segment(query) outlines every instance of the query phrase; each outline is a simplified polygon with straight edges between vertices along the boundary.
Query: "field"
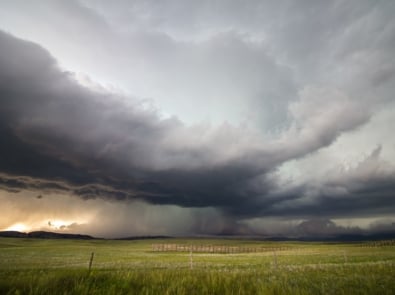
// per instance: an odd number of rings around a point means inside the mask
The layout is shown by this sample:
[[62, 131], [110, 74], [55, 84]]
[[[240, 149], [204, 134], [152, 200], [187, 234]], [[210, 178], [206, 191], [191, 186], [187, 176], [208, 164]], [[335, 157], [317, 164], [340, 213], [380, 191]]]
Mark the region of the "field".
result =
[[[57, 240], [0, 238], [0, 294], [245, 294], [395, 294], [395, 246], [390, 243], [340, 243], [270, 242], [243, 240], [183, 239], [122, 241], [106, 240]], [[94, 255], [90, 270], [89, 266], [92, 251]]]

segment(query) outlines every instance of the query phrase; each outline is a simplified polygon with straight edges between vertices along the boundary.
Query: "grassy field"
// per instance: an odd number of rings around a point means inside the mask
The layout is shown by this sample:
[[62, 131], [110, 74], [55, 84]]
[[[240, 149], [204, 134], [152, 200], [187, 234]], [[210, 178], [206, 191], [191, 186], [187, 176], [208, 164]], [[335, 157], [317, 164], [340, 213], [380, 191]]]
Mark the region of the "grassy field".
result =
[[[51, 240], [0, 238], [0, 294], [238, 294], [395, 294], [395, 246], [356, 243], [352, 244], [288, 242], [265, 242], [238, 240], [189, 239], [119, 241], [105, 240]], [[183, 245], [222, 245], [242, 247], [264, 247], [263, 251], [255, 253], [205, 253], [173, 252], [152, 252], [152, 243], [169, 243]], [[90, 257], [93, 251], [94, 255], [91, 272], [88, 271]], [[281, 247], [286, 249], [276, 251]]]

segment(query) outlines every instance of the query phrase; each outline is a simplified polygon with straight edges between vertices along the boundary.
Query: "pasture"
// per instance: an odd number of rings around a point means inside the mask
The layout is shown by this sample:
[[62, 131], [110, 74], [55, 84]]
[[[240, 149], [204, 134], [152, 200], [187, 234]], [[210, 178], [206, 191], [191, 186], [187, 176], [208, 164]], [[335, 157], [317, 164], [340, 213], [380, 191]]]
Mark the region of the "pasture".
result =
[[[395, 294], [395, 243], [329, 243], [307, 242], [272, 242], [248, 240], [221, 239], [177, 239], [121, 241], [117, 240], [57, 240], [0, 238], [0, 294], [245, 294]], [[90, 271], [89, 267], [92, 251], [94, 255]]]

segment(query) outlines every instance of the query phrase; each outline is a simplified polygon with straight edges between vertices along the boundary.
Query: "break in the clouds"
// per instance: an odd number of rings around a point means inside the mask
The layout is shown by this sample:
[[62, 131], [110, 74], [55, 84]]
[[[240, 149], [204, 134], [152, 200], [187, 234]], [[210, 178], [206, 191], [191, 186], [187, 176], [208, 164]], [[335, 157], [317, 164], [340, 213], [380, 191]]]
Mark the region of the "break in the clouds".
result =
[[[343, 221], [366, 220], [391, 220], [395, 207], [395, 144], [391, 127], [395, 122], [395, 22], [392, 17], [395, 7], [393, 1], [248, 1], [191, 2], [179, 1], [104, 2], [106, 1], [3, 1], [0, 5], [0, 194], [9, 208], [0, 226], [5, 228], [15, 224], [29, 224], [33, 228], [82, 231], [108, 236], [135, 234], [255, 233], [281, 231], [283, 223], [323, 217]], [[68, 200], [65, 213], [57, 210]], [[64, 220], [60, 226], [54, 220]]]

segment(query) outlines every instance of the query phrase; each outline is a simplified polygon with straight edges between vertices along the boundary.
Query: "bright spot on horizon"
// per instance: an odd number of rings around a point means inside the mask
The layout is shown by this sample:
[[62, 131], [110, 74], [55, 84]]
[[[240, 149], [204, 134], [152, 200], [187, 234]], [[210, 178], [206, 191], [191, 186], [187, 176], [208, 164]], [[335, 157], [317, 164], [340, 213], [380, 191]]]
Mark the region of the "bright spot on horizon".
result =
[[5, 229], [5, 231], [14, 231], [25, 232], [29, 230], [28, 226], [24, 225], [26, 224], [21, 223], [17, 223], [15, 224], [14, 224]]
[[72, 224], [73, 224], [73, 222], [61, 220], [51, 220], [47, 223], [49, 227], [56, 229], [63, 230], [65, 229]]

